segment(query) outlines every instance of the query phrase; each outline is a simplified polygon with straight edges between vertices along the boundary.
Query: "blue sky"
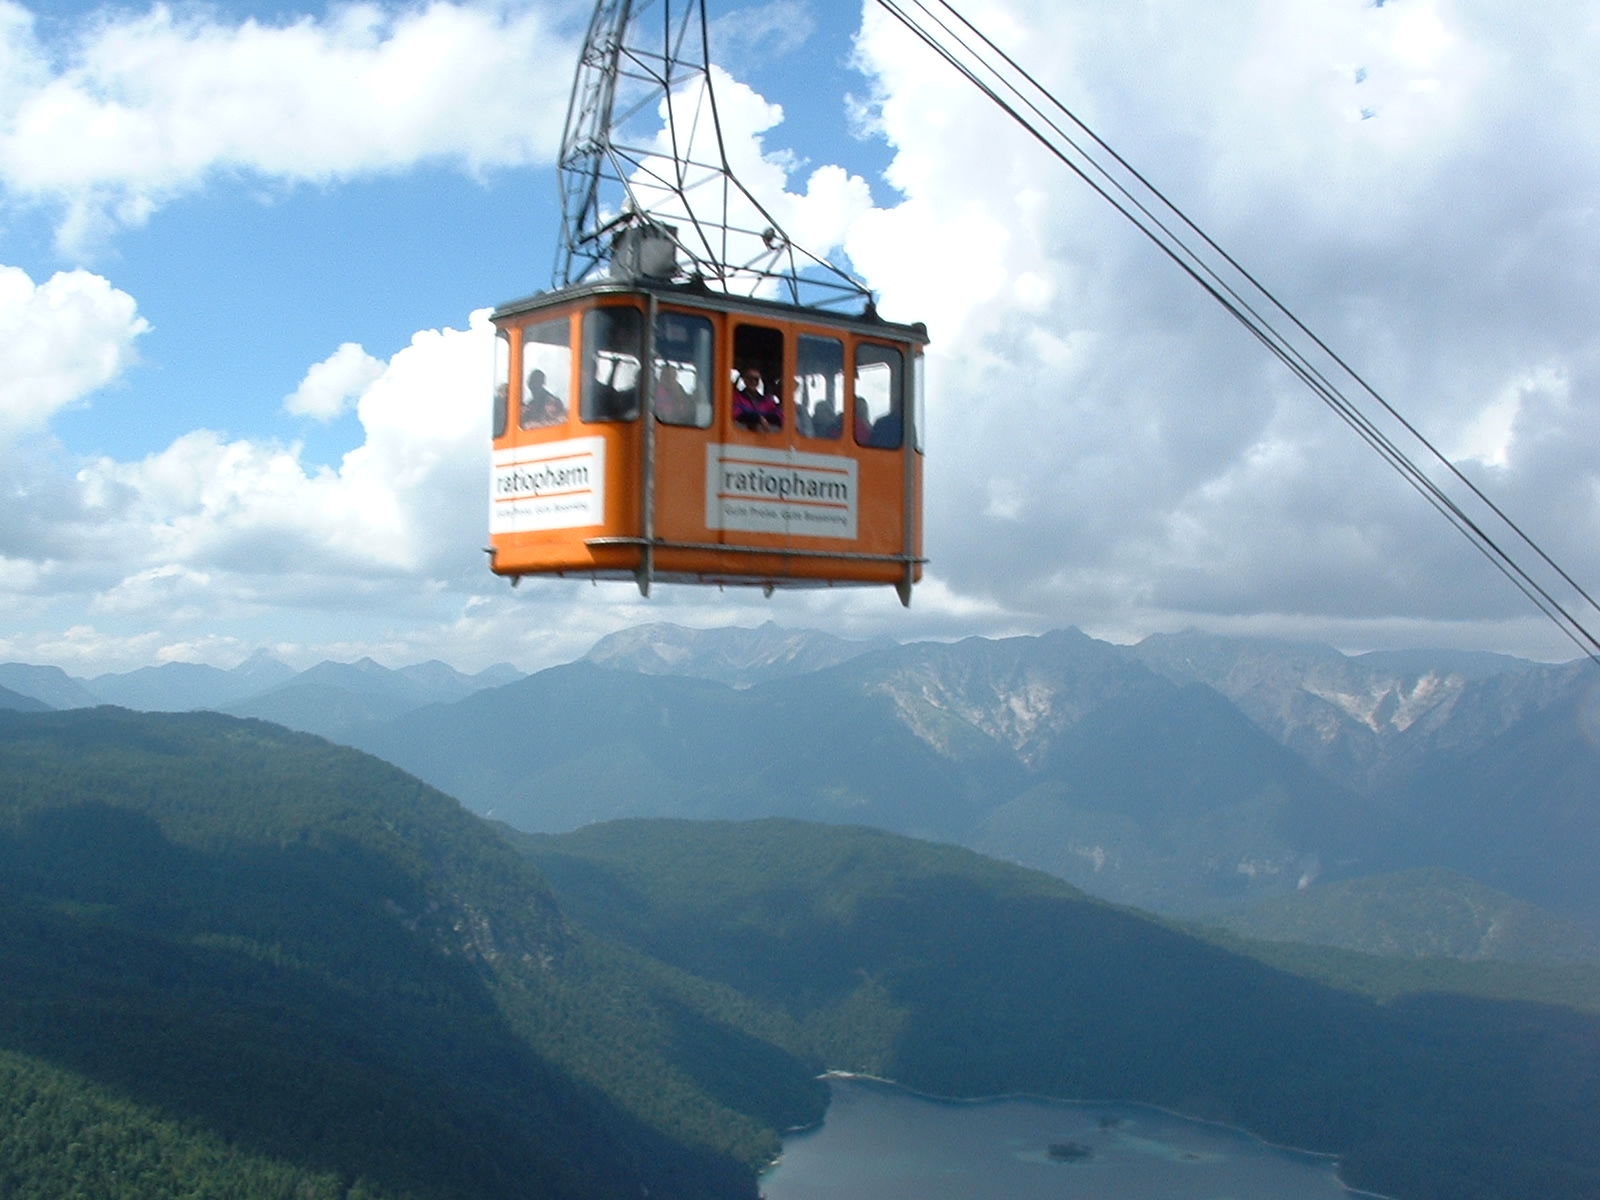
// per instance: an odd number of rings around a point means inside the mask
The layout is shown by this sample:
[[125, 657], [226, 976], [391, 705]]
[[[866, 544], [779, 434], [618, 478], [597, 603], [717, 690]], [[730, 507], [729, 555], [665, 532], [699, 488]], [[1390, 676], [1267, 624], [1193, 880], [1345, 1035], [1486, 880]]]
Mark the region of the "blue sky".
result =
[[[264, 647], [301, 666], [325, 657], [537, 666], [577, 655], [598, 635], [644, 620], [794, 624], [901, 637], [1005, 634], [1072, 624], [1121, 640], [1185, 626], [1326, 641], [1351, 649], [1435, 643], [1565, 658], [1572, 652], [1428, 510], [1065, 173], [872, 7], [789, 0], [713, 6], [734, 146], [768, 198], [866, 274], [890, 315], [931, 326], [930, 580], [906, 614], [888, 593], [760, 596], [672, 587], [646, 605], [627, 587], [532, 582], [514, 594], [482, 570], [484, 329], [469, 314], [547, 284], [557, 223], [553, 152], [588, 5], [534, 0], [437, 0], [433, 4], [118, 6], [0, 1], [0, 480], [0, 659], [58, 663], [83, 675], [179, 658], [229, 665]], [[970, 12], [1301, 310], [1584, 580], [1600, 581], [1600, 296], [1600, 230], [1590, 216], [1600, 173], [1600, 94], [1583, 65], [1600, 37], [1577, 2], [1526, 9], [1490, 0], [1311, 0], [1296, 6], [1151, 0], [1136, 23], [1109, 0], [992, 0]], [[334, 355], [348, 387], [287, 412], [284, 399]]]
[[[353, 415], [325, 427], [306, 421], [286, 424], [279, 405], [312, 364], [351, 340], [384, 359], [407, 344], [416, 330], [461, 323], [468, 312], [548, 286], [559, 217], [555, 171], [545, 163], [468, 172], [451, 163], [427, 163], [403, 171], [328, 185], [288, 183], [255, 173], [221, 173], [197, 192], [165, 205], [148, 221], [94, 244], [65, 250], [56, 243], [56, 216], [46, 206], [9, 213], [0, 242], [0, 259], [41, 279], [60, 269], [88, 265], [134, 296], [153, 330], [139, 340], [140, 365], [118, 380], [104, 402], [66, 411], [51, 427], [69, 451], [131, 457], [155, 452], [201, 424], [243, 437], [304, 437], [311, 460], [331, 464], [362, 439]], [[760, 84], [767, 98], [785, 106], [784, 145], [803, 160], [838, 163], [877, 182], [890, 157], [881, 140], [852, 137], [843, 111], [846, 94], [865, 91], [869, 81], [850, 66], [858, 12], [794, 4], [771, 14], [793, 31], [752, 29], [758, 40], [738, 39], [736, 70]], [[327, 13], [328, 6], [222, 4], [198, 9], [217, 21], [280, 24]], [[62, 4], [41, 25], [62, 47], [103, 11], [93, 4]], [[566, 31], [576, 38], [588, 11], [568, 5]], [[528, 66], [570, 76], [565, 59]], [[734, 5], [719, 5], [712, 15], [740, 14]]]

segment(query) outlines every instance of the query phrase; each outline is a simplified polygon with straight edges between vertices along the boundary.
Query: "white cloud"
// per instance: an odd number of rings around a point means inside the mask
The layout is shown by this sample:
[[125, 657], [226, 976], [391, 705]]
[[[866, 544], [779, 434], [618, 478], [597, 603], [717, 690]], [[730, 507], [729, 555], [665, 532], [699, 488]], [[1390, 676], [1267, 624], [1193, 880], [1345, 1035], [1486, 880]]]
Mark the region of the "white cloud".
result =
[[334, 468], [308, 469], [296, 447], [245, 440], [228, 441], [208, 430], [195, 431], [140, 461], [91, 460], [78, 475], [85, 508], [105, 546], [128, 574], [116, 585], [126, 597], [162, 594], [150, 586], [197, 585], [252, 605], [271, 602], [275, 593], [296, 601], [348, 591], [351, 581], [435, 576], [459, 571], [481, 542], [485, 498], [492, 331], [484, 313], [477, 313], [466, 330], [421, 331], [365, 389], [356, 409], [366, 438]]
[[[633, 177], [633, 186], [642, 208], [680, 227], [680, 239], [703, 253], [724, 253], [719, 242], [709, 249], [694, 242], [694, 226], [685, 218], [682, 203], [657, 180], [674, 178], [671, 157], [675, 148], [687, 162], [714, 163], [718, 160], [717, 140], [720, 136], [731, 172], [799, 247], [822, 257], [843, 245], [853, 226], [873, 209], [870, 188], [864, 179], [835, 165], [818, 166], [806, 177], [804, 192], [790, 189], [797, 165], [791, 152], [768, 149], [765, 136], [783, 122], [783, 109], [714, 65], [711, 72], [719, 122], [711, 122], [703, 82], [692, 83], [661, 102], [657, 110], [664, 123], [670, 106], [680, 143], [675, 147], [664, 127], [653, 142], [660, 158], [648, 158]], [[726, 225], [732, 230], [761, 231], [768, 221], [753, 203], [735, 191], [723, 192], [715, 176], [695, 171], [684, 187], [698, 219], [711, 225]], [[732, 232], [727, 242], [726, 262], [737, 265], [763, 258], [764, 248], [759, 234]]]
[[0, 440], [9, 441], [18, 435], [43, 429], [50, 416], [116, 378], [134, 357], [134, 342], [149, 328], [132, 297], [112, 287], [106, 279], [81, 270], [59, 273], [38, 286], [19, 268], [0, 266]]
[[799, 50], [815, 31], [816, 23], [810, 6], [797, 0], [770, 0], [763, 4], [736, 9], [720, 16], [710, 23], [712, 60], [737, 71], [741, 67], [787, 56]]
[[342, 415], [384, 372], [386, 363], [366, 353], [359, 344], [348, 342], [340, 345], [330, 357], [310, 367], [294, 393], [284, 398], [285, 412], [324, 422], [331, 421]]
[[[59, 447], [43, 452], [0, 445], [0, 473], [9, 501], [0, 508], [0, 608], [8, 619], [0, 656], [58, 663], [89, 673], [172, 659], [235, 660], [260, 644], [313, 652], [318, 646], [431, 644], [448, 640], [453, 617], [488, 580], [481, 554], [485, 510], [492, 332], [482, 312], [464, 328], [419, 332], [364, 390], [357, 406], [365, 440], [333, 469], [309, 467], [295, 446], [194, 431], [139, 461], [91, 458], [73, 475], [61, 472]], [[475, 654], [470, 626], [454, 625], [461, 655]]]
[[[1493, 641], [1491, 626], [1525, 630], [1525, 602], [1301, 387], [1072, 176], [874, 6], [867, 5], [858, 56], [879, 87], [869, 121], [895, 151], [888, 177], [906, 200], [856, 220], [844, 246], [897, 320], [926, 319], [932, 333], [927, 537], [935, 568], [956, 594], [988, 597], [1021, 619], [1122, 629], [1255, 621], [1279, 629], [1371, 630], [1375, 645], [1421, 621]], [[1222, 8], [1159, 0], [1135, 23], [1101, 0], [994, 0], [979, 21], [1375, 381], [1439, 443], [1493, 467], [1478, 478], [1583, 579], [1600, 581], [1600, 294], [1600, 228], [1587, 218], [1600, 178], [1600, 95], [1585, 64], [1600, 47], [1600, 33], [1577, 3], [1529, 11], [1447, 0], [1371, 5], [1358, 0]]]
[[443, 2], [403, 8], [358, 3], [331, 8], [321, 20], [303, 16], [283, 23], [227, 22], [205, 8], [176, 10], [160, 3], [141, 13], [110, 9], [64, 47], [41, 44], [28, 11], [12, 0], [0, 0], [0, 182], [13, 198], [55, 204], [63, 211], [62, 240], [71, 246], [119, 224], [138, 224], [160, 203], [201, 186], [218, 172], [243, 172], [288, 183], [324, 182], [408, 168], [425, 161], [456, 162], [470, 171], [551, 160], [558, 144], [575, 50], [538, 7]]

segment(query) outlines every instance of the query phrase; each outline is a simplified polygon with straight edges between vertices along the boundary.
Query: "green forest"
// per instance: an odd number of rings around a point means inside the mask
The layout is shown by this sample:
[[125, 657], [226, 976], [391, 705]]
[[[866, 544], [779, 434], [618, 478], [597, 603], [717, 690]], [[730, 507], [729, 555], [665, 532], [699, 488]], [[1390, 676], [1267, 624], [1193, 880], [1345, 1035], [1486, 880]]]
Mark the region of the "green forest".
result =
[[1242, 1125], [1271, 1139], [1341, 1154], [1350, 1184], [1416, 1200], [1600, 1196], [1600, 982], [1592, 971], [1459, 963], [1442, 972], [1309, 947], [1268, 947], [1191, 931], [1089, 899], [1061, 881], [959, 850], [858, 828], [789, 822], [622, 821], [556, 837], [512, 834], [382, 761], [271, 725], [210, 714], [156, 715], [104, 710], [0, 716], [0, 1196], [303, 1197], [751, 1197], [783, 1131], [824, 1115], [823, 1068], [865, 1070], [944, 1096], [1011, 1092], [1146, 1101]]

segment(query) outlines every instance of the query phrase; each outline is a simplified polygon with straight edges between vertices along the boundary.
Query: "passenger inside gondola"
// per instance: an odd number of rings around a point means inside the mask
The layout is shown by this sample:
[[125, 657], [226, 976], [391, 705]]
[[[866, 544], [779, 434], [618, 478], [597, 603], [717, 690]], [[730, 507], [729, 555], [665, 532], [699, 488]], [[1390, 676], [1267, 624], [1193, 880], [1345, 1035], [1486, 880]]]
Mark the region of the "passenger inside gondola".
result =
[[862, 342], [856, 348], [854, 426], [858, 445], [890, 449], [900, 448], [902, 440], [903, 355], [894, 347]]
[[669, 364], [661, 367], [658, 372], [656, 388], [654, 394], [654, 408], [657, 418], [664, 423], [678, 425], [693, 425], [695, 418], [695, 401], [693, 396], [680, 380], [677, 369]]
[[546, 376], [544, 371], [534, 368], [527, 376], [526, 386], [519, 416], [519, 425], [523, 430], [563, 423], [567, 418], [566, 404], [546, 386]]
[[779, 330], [741, 324], [735, 329], [734, 344], [732, 419], [734, 423], [753, 432], [769, 433], [781, 430], [783, 422], [782, 399], [778, 384], [783, 371], [783, 336]]
[[565, 316], [553, 320], [532, 324], [524, 328], [522, 336], [522, 367], [524, 383], [517, 411], [518, 426], [525, 430], [561, 424], [568, 419], [567, 397], [570, 387], [571, 361], [570, 322]]
[[606, 307], [588, 310], [583, 315], [582, 335], [584, 364], [581, 416], [585, 422], [624, 422], [634, 420], [638, 416], [640, 397], [642, 313], [631, 307]]
[[797, 353], [794, 395], [796, 430], [803, 436], [822, 439], [836, 439], [841, 435], [843, 422], [840, 406], [844, 382], [844, 346], [839, 339], [800, 334], [797, 340]]
[[709, 427], [712, 411], [709, 388], [712, 371], [713, 331], [707, 318], [666, 311], [657, 316], [655, 338], [653, 407], [658, 421], [664, 424], [704, 428]]

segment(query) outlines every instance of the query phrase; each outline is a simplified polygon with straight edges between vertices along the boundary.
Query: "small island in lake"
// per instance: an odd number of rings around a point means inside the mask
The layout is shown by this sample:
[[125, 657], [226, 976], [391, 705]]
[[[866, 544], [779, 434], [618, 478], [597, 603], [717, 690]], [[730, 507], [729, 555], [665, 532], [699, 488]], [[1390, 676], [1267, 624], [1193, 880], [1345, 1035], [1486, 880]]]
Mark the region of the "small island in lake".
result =
[[1051, 1160], [1062, 1162], [1080, 1161], [1092, 1157], [1093, 1151], [1091, 1147], [1075, 1142], [1049, 1143], [1047, 1154]]

